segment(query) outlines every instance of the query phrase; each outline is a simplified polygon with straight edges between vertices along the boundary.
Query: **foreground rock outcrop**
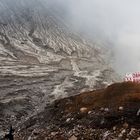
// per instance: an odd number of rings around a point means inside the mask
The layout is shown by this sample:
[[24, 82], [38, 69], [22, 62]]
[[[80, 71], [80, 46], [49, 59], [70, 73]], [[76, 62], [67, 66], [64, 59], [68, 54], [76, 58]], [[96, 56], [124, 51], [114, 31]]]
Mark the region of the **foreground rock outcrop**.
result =
[[124, 140], [125, 139], [132, 140], [130, 139], [139, 140], [140, 134], [140, 84], [128, 82], [126, 83], [117, 83], [110, 86], [104, 89], [87, 92], [74, 96], [59, 100], [50, 105], [46, 105], [45, 110], [38, 114], [30, 118], [23, 124], [17, 128], [16, 127], [15, 138], [17, 140], [28, 140], [26, 139], [35, 140], [46, 140], [44, 139], [51, 140], [79, 140], [83, 139], [90, 140], [111, 140], [115, 139]]

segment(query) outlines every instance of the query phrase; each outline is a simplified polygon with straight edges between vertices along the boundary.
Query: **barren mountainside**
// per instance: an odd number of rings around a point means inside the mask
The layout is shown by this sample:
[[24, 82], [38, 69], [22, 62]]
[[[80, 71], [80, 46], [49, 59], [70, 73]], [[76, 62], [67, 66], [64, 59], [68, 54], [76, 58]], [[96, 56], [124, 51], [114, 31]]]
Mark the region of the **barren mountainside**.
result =
[[119, 80], [118, 76], [110, 66], [108, 59], [109, 50], [104, 47], [102, 43], [97, 43], [86, 39], [72, 29], [65, 19], [64, 12], [60, 5], [56, 6], [50, 4], [50, 0], [0, 0], [0, 121], [0, 132], [5, 132], [11, 123], [15, 127], [16, 127], [33, 115], [34, 115], [43, 110], [46, 104], [56, 99], [61, 98], [79, 93], [88, 89], [88, 90], [100, 88], [104, 87], [109, 84]]

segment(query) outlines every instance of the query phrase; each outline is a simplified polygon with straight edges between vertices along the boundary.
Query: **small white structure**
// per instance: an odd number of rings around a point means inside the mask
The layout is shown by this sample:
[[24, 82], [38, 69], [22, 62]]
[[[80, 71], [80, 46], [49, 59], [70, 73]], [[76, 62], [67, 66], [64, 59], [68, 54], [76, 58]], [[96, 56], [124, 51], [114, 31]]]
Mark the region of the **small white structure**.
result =
[[133, 82], [140, 83], [140, 72], [136, 72], [134, 73], [130, 73], [125, 75], [124, 81], [126, 82], [130, 81]]

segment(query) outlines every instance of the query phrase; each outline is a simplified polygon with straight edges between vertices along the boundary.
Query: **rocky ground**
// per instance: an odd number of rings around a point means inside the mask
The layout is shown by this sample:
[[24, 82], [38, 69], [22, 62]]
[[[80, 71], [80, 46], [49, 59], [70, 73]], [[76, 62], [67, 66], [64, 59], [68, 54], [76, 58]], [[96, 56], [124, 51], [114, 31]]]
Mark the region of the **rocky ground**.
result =
[[110, 86], [105, 89], [89, 92], [55, 101], [55, 102], [50, 105], [46, 105], [46, 109], [37, 115], [33, 116], [15, 130], [15, 139], [18, 140], [83, 140], [139, 140], [140, 138], [140, 84], [134, 83], [118, 83]]

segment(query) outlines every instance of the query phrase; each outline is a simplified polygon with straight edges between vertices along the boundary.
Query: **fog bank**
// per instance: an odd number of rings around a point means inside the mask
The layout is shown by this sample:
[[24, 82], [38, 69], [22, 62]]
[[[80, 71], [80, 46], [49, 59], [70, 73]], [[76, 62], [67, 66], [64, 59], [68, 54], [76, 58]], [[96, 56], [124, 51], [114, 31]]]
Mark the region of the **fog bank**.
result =
[[91, 36], [93, 38], [104, 39], [107, 41], [113, 42], [111, 43], [114, 45], [110, 46], [113, 48], [115, 55], [115, 62], [114, 66], [117, 71], [124, 74], [125, 73], [129, 72], [138, 71], [140, 70], [140, 37], [140, 7], [139, 9], [140, 1], [138, 0], [133, 0], [135, 1], [129, 0], [103, 0], [53, 0], [49, 2], [54, 6], [57, 4], [57, 5], [61, 5], [66, 11], [67, 15], [66, 19], [70, 22], [72, 23], [73, 27], [82, 32], [84, 32]]

